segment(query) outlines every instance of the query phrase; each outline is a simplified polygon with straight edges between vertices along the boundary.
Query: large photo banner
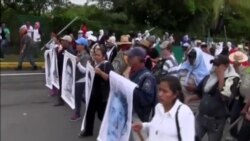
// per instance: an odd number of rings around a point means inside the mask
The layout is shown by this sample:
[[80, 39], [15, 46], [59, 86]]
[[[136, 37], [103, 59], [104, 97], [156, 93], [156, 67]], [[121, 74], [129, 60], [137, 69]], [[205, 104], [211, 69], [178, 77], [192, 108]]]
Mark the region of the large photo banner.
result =
[[87, 62], [86, 67], [85, 83], [85, 96], [86, 106], [85, 106], [86, 108], [83, 119], [81, 129], [82, 132], [84, 130], [85, 120], [88, 106], [89, 102], [92, 89], [94, 79], [95, 75], [95, 70], [89, 62]]
[[51, 63], [52, 55], [52, 50], [47, 50], [44, 52], [45, 66], [45, 82], [46, 84], [44, 85], [50, 89], [52, 89], [53, 85], [52, 84], [52, 80], [51, 65], [52, 67]]
[[133, 93], [135, 88], [137, 85], [131, 81], [118, 74], [114, 72], [110, 72], [109, 76], [110, 84], [110, 95], [108, 101], [108, 102], [104, 116], [101, 126], [98, 138], [96, 139], [99, 141], [128, 141], [130, 136], [132, 120], [133, 97]]
[[63, 68], [62, 79], [62, 89], [61, 87], [62, 94], [61, 96], [64, 101], [73, 109], [75, 109], [75, 78], [76, 60], [76, 56], [75, 56], [70, 53], [66, 51], [64, 54]]
[[52, 74], [52, 78], [51, 82], [52, 80], [52, 85], [58, 89], [60, 89], [59, 78], [58, 66], [57, 53], [56, 49], [54, 48], [52, 51], [52, 57], [51, 62], [52, 60], [51, 66], [52, 64], [51, 69]]

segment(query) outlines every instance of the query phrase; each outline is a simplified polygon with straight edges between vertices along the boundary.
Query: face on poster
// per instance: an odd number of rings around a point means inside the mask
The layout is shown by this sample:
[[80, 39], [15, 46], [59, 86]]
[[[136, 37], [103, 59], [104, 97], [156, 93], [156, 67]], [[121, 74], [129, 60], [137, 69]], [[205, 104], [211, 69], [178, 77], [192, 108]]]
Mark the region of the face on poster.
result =
[[85, 96], [86, 104], [86, 108], [84, 116], [82, 123], [81, 130], [82, 132], [84, 129], [85, 121], [86, 113], [88, 106], [88, 105], [90, 98], [91, 93], [94, 79], [95, 75], [95, 71], [92, 65], [88, 62], [87, 61], [86, 68], [85, 83]]
[[131, 129], [132, 117], [133, 92], [136, 86], [136, 84], [132, 82], [120, 75], [116, 73], [112, 72], [111, 71], [109, 75], [110, 81], [110, 94], [108, 102], [103, 121], [101, 125], [101, 127], [98, 138], [96, 139], [99, 141], [128, 141], [130, 134]]
[[50, 50], [46, 50], [44, 54], [45, 62], [45, 72], [46, 86], [50, 89], [52, 89], [52, 81], [51, 70], [51, 65], [52, 67], [51, 62], [52, 51]]
[[64, 57], [63, 68], [62, 85], [62, 97], [65, 102], [73, 109], [75, 108], [75, 76], [76, 58], [75, 56], [67, 52], [65, 52]]
[[52, 56], [52, 69], [51, 67], [52, 71], [51, 69], [52, 75], [52, 85], [59, 89], [60, 88], [59, 81], [58, 65], [57, 58], [57, 54], [55, 49], [53, 49]]

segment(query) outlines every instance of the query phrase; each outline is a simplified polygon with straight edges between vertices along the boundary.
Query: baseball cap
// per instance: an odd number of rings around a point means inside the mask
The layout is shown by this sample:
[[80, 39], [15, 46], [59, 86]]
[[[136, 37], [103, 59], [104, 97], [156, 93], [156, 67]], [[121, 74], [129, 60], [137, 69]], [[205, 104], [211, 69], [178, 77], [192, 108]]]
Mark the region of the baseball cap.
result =
[[86, 47], [88, 46], [88, 40], [82, 37], [81, 37], [75, 41], [77, 45], [82, 45]]
[[68, 35], [66, 35], [62, 37], [61, 40], [66, 40], [64, 41], [72, 42], [72, 37]]
[[141, 47], [135, 47], [133, 48], [132, 48], [125, 53], [127, 55], [128, 55], [129, 58], [136, 57], [145, 58], [146, 56], [146, 51]]
[[228, 57], [229, 56], [221, 55], [222, 54], [215, 56], [215, 58], [209, 62], [216, 66], [218, 66], [222, 64], [226, 65], [230, 63], [230, 61]]

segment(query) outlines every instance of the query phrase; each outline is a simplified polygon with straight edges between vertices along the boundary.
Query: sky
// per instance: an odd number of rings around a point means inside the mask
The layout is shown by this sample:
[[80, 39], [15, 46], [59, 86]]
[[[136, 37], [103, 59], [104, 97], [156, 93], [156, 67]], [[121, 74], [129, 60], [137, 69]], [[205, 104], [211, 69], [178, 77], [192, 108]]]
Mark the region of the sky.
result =
[[86, 0], [68, 0], [72, 3], [78, 5], [83, 5], [88, 1]]

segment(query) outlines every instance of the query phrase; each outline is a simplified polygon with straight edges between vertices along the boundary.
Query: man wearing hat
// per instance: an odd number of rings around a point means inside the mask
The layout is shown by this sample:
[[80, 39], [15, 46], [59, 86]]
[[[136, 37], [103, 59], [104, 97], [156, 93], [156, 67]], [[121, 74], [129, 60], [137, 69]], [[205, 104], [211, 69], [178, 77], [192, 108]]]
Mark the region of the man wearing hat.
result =
[[129, 50], [132, 44], [129, 39], [129, 35], [122, 35], [119, 42], [117, 42], [117, 45], [119, 50], [116, 56], [113, 60], [112, 64], [114, 68], [115, 72], [118, 72], [116, 73], [123, 75], [127, 75], [123, 73], [128, 69], [127, 60], [127, 55], [126, 57], [125, 52]]
[[28, 30], [26, 26], [22, 26], [19, 31], [21, 36], [21, 47], [19, 60], [18, 65], [16, 69], [17, 70], [21, 70], [22, 68], [22, 64], [25, 58], [27, 57], [27, 58], [32, 66], [32, 70], [37, 70], [37, 65], [35, 64], [32, 52], [33, 40], [28, 34]]
[[135, 48], [131, 48], [128, 52], [125, 53], [128, 55], [128, 63], [131, 67], [130, 76], [129, 74], [129, 79], [135, 83], [138, 84], [138, 88], [135, 89], [133, 97], [133, 117], [133, 121], [137, 121], [148, 122], [150, 119], [150, 114], [154, 108], [154, 107], [156, 103], [156, 88], [157, 86], [155, 78], [152, 74], [145, 66], [144, 60], [146, 56], [146, 52], [140, 47], [133, 47]]
[[74, 41], [76, 42], [77, 60], [76, 58], [77, 62], [76, 72], [75, 81], [76, 81], [75, 86], [75, 112], [71, 118], [72, 121], [75, 121], [80, 119], [80, 115], [81, 103], [84, 96], [83, 97], [85, 86], [84, 88], [85, 80], [85, 70], [87, 62], [88, 61], [90, 60], [90, 56], [87, 51], [88, 44], [88, 40], [82, 37]]
[[[58, 61], [58, 65], [59, 81], [60, 86], [62, 82], [63, 63], [64, 59], [64, 52], [67, 51], [72, 54], [75, 55], [76, 53], [72, 46], [72, 40], [71, 36], [67, 35], [66, 35], [62, 37], [61, 40], [62, 49], [60, 50], [58, 50], [58, 56], [57, 56]], [[61, 88], [59, 89], [58, 102], [53, 106], [60, 106], [64, 105], [64, 102], [62, 98], [61, 97]]]

